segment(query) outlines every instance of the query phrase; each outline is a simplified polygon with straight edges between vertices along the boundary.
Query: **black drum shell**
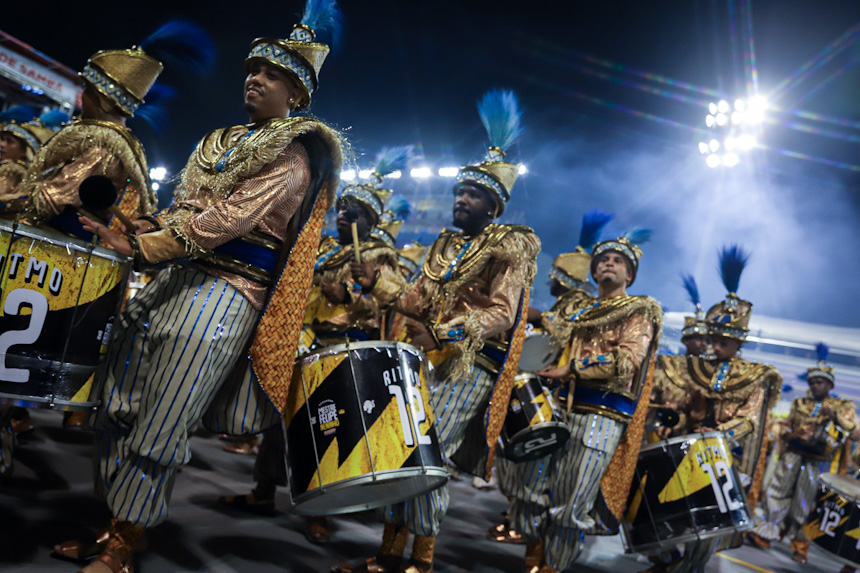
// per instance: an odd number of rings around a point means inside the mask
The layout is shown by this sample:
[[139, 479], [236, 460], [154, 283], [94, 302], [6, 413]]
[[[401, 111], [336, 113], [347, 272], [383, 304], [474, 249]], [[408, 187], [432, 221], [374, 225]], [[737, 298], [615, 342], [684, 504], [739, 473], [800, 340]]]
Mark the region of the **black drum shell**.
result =
[[845, 476], [833, 474], [822, 474], [819, 481], [815, 507], [807, 516], [803, 529], [806, 538], [840, 561], [860, 568], [860, 539], [848, 534], [860, 530], [860, 482]]
[[514, 462], [532, 461], [546, 456], [561, 448], [570, 438], [570, 430], [562, 420], [557, 407], [549, 392], [541, 383], [538, 376], [528, 373], [523, 373], [516, 376], [502, 434], [503, 452], [504, 456]]

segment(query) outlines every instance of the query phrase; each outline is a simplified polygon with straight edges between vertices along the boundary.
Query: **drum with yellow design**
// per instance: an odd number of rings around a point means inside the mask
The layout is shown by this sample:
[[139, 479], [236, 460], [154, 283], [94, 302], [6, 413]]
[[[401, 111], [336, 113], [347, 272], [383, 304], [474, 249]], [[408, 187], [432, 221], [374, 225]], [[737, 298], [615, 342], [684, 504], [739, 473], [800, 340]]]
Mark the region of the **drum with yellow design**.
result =
[[534, 373], [521, 373], [515, 377], [513, 390], [502, 434], [503, 453], [506, 458], [516, 462], [523, 462], [539, 459], [562, 447], [570, 437], [570, 430], [562, 420], [552, 396]]
[[96, 370], [109, 342], [113, 321], [124, 296], [130, 260], [119, 253], [50, 231], [0, 221], [0, 375], [0, 401], [26, 406], [67, 410], [85, 410], [97, 406]]
[[297, 360], [284, 417], [286, 427], [287, 455], [293, 506], [297, 513], [307, 515], [326, 515], [359, 511], [401, 501], [441, 487], [448, 479], [434, 425], [433, 411], [429, 399], [430, 370], [421, 352], [406, 343], [373, 341], [342, 344], [315, 351]]
[[819, 489], [816, 499], [815, 509], [809, 513], [802, 529], [806, 538], [834, 556], [837, 560], [855, 567], [860, 567], [860, 482], [847, 476], [825, 473], [820, 476]]
[[720, 431], [680, 436], [645, 446], [641, 448], [622, 526], [625, 547], [628, 552], [655, 553], [680, 544], [748, 530], [754, 526], [726, 436]]

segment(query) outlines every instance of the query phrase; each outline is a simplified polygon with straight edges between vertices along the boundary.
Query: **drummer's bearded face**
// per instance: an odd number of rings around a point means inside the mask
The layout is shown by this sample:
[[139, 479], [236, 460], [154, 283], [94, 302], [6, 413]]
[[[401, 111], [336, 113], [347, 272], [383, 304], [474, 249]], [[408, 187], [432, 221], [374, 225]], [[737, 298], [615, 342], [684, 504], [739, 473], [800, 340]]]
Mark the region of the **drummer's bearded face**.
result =
[[721, 336], [716, 336], [712, 338], [712, 345], [715, 356], [717, 360], [725, 361], [735, 357], [743, 343], [737, 339]]
[[9, 133], [5, 133], [0, 134], [0, 160], [4, 160], [14, 161], [24, 159], [26, 155], [26, 147], [23, 141]]
[[809, 388], [814, 399], [818, 400], [822, 400], [828, 397], [831, 387], [831, 383], [828, 379], [818, 376], [808, 379]]
[[248, 73], [244, 85], [244, 105], [250, 119], [254, 123], [270, 119], [287, 117], [292, 109], [297, 105], [301, 97], [300, 91], [293, 80], [284, 72], [273, 66], [259, 61], [253, 61], [248, 66]]
[[492, 221], [496, 214], [496, 205], [490, 194], [474, 185], [457, 185], [454, 190], [453, 219], [453, 225], [461, 229], [468, 234], [476, 234]]

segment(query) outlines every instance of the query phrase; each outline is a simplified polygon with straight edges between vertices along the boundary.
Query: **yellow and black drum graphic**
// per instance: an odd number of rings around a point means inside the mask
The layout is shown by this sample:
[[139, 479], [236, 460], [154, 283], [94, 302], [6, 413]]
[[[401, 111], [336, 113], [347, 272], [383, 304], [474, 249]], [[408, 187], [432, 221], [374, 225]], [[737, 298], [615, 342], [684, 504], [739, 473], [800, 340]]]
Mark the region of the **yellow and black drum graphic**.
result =
[[539, 459], [562, 447], [570, 437], [570, 431], [562, 421], [552, 397], [536, 375], [529, 373], [523, 373], [516, 376], [503, 431], [503, 452], [505, 457], [515, 462], [521, 462]]
[[127, 258], [115, 252], [52, 232], [0, 221], [0, 384], [0, 400], [30, 406], [72, 410], [92, 408], [95, 404], [90, 397], [97, 367], [109, 341], [114, 318], [124, 294], [129, 265]]
[[375, 342], [352, 343], [330, 347], [310, 353], [297, 361], [285, 413], [288, 464], [292, 497], [296, 512], [301, 514], [324, 515], [364, 510], [403, 500], [439, 487], [448, 480], [434, 426], [425, 360], [418, 350], [405, 343]]
[[860, 482], [845, 476], [834, 474], [821, 474], [815, 509], [809, 513], [802, 530], [808, 539], [841, 561], [849, 563], [855, 567], [860, 566], [860, 506]]
[[753, 523], [727, 441], [722, 431], [681, 436], [643, 447], [640, 452], [623, 523], [624, 541], [628, 552], [650, 553], [677, 544], [752, 529]]

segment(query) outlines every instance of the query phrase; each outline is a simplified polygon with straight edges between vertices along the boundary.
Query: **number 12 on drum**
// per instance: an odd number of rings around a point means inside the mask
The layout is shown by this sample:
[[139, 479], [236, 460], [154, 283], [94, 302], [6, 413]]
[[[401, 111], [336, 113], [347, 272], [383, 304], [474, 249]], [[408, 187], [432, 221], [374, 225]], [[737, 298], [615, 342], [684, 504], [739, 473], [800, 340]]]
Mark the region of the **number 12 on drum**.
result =
[[405, 446], [411, 447], [415, 445], [412, 432], [409, 426], [409, 420], [412, 418], [415, 434], [418, 438], [418, 443], [422, 445], [428, 445], [432, 444], [432, 440], [430, 436], [422, 433], [419, 426], [426, 420], [425, 408], [422, 396], [419, 389], [410, 384], [408, 387], [408, 392], [411, 398], [408, 402], [410, 403], [413, 415], [409, 417], [406, 407], [407, 402], [401, 387], [397, 385], [391, 384], [388, 388], [389, 393], [393, 395], [397, 404]]
[[[739, 510], [741, 506], [740, 502], [736, 499], [737, 495], [730, 477], [730, 469], [724, 460], [714, 460], [713, 463], [709, 462], [701, 463], [700, 467], [709, 476], [711, 484], [718, 506], [720, 513]], [[720, 485], [720, 476], [726, 478]]]

